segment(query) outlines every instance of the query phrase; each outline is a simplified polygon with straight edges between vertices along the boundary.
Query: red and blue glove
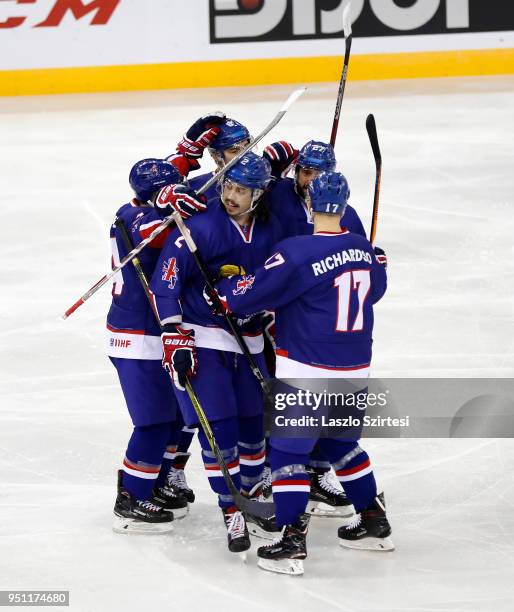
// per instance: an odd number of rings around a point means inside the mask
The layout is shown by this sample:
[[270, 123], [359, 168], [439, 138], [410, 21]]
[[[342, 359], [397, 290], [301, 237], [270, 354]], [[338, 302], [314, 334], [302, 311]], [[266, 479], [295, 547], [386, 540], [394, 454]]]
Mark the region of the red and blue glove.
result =
[[378, 263], [382, 265], [387, 269], [387, 256], [385, 252], [382, 248], [378, 247], [374, 247], [374, 252]]
[[278, 179], [286, 177], [291, 168], [295, 165], [299, 154], [299, 151], [293, 147], [293, 145], [285, 141], [278, 141], [267, 146], [264, 150], [263, 157], [269, 161], [272, 169], [272, 176], [276, 179]]
[[169, 185], [160, 190], [154, 205], [159, 215], [163, 218], [170, 216], [173, 212], [179, 212], [182, 218], [186, 219], [199, 212], [203, 212], [207, 209], [205, 196], [197, 195], [195, 191], [189, 187], [183, 184], [178, 184], [174, 185]]
[[198, 366], [195, 343], [195, 337], [194, 330], [186, 330], [178, 326], [166, 326], [161, 336], [163, 348], [163, 355], [162, 364], [164, 368], [169, 374], [173, 382], [177, 389], [184, 391], [187, 378], [191, 378], [196, 373]]
[[221, 296], [218, 292], [217, 288], [213, 286], [213, 290], [210, 290], [209, 286], [205, 284], [203, 291], [203, 297], [206, 302], [209, 306], [214, 314], [219, 315], [230, 314], [230, 310], [225, 296]]
[[177, 146], [177, 151], [185, 157], [194, 160], [201, 158], [206, 147], [209, 146], [220, 131], [219, 125], [223, 122], [226, 117], [224, 113], [217, 111], [209, 115], [200, 118], [191, 126]]

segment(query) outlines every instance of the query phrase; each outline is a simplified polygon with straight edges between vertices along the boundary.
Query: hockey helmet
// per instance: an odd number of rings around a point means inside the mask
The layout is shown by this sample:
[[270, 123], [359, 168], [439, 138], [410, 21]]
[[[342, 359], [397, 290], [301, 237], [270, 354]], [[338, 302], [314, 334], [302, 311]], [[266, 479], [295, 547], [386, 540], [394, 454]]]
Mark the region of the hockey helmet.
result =
[[147, 202], [155, 192], [167, 185], [179, 183], [183, 183], [183, 178], [176, 167], [171, 163], [165, 160], [156, 158], [149, 158], [138, 161], [132, 168], [129, 175], [129, 182], [137, 198], [143, 202]]
[[209, 148], [221, 152], [243, 141], [250, 139], [250, 135], [248, 130], [245, 126], [233, 119], [228, 118], [216, 127], [220, 129], [219, 133], [210, 145]]
[[336, 172], [324, 172], [314, 178], [307, 188], [308, 198], [312, 212], [331, 214], [343, 215], [346, 208], [347, 202], [349, 195], [349, 189], [347, 181], [343, 174]]
[[297, 166], [305, 168], [309, 168], [324, 172], [331, 172], [335, 170], [336, 164], [336, 160], [333, 147], [329, 144], [318, 141], [311, 140], [301, 148], [297, 161]]
[[268, 161], [252, 152], [247, 152], [235, 165], [226, 172], [225, 179], [254, 190], [256, 189], [263, 190], [267, 187], [271, 179], [271, 167]]

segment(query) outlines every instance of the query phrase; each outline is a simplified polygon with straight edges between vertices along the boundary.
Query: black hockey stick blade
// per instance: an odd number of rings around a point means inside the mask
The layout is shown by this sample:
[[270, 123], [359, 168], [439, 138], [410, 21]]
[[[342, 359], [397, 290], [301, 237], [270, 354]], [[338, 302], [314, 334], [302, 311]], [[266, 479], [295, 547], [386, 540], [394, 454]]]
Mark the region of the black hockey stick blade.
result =
[[375, 119], [373, 114], [368, 114], [366, 121], [366, 128], [372, 149], [374, 158], [377, 165], [381, 164], [382, 159], [379, 145], [377, 132]]

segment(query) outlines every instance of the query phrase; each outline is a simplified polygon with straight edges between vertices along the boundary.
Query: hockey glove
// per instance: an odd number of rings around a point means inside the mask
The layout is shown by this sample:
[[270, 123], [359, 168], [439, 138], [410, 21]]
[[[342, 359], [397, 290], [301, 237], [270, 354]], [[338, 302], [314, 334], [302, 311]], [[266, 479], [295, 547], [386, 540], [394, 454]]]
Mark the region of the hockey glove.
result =
[[374, 247], [374, 252], [378, 263], [382, 265], [387, 269], [387, 256], [384, 250], [379, 247]]
[[203, 212], [207, 209], [205, 196], [198, 196], [194, 190], [187, 186], [182, 184], [177, 185], [169, 185], [160, 190], [155, 202], [155, 207], [159, 215], [163, 218], [170, 216], [174, 212], [179, 212], [182, 218], [186, 219], [198, 212]]
[[165, 370], [169, 373], [176, 388], [185, 392], [185, 387], [186, 379], [192, 377], [196, 372], [198, 368], [197, 358], [195, 344], [195, 337], [194, 330], [186, 330], [178, 326], [169, 326], [161, 335], [163, 347], [163, 355], [162, 364]]
[[219, 125], [225, 118], [225, 114], [217, 111], [209, 115], [200, 118], [191, 126], [177, 146], [177, 151], [187, 158], [196, 159], [201, 158], [206, 147], [208, 147], [220, 131]]
[[297, 160], [299, 151], [286, 141], [279, 141], [267, 146], [264, 150], [263, 157], [269, 161], [272, 169], [272, 176], [276, 179], [278, 179], [286, 177], [288, 173]]
[[230, 310], [225, 296], [221, 296], [215, 287], [212, 292], [206, 284], [203, 290], [203, 295], [204, 299], [211, 309], [213, 314], [220, 315], [229, 314]]

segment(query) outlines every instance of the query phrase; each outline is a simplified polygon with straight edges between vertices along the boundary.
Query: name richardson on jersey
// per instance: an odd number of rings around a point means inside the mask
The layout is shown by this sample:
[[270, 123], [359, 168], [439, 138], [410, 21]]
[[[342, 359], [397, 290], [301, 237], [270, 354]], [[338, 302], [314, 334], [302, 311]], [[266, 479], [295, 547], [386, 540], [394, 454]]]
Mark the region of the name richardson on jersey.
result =
[[365, 262], [371, 265], [372, 263], [372, 258], [371, 254], [360, 249], [350, 249], [335, 253], [313, 263], [312, 264], [312, 269], [315, 276], [318, 276], [326, 273], [349, 262]]

